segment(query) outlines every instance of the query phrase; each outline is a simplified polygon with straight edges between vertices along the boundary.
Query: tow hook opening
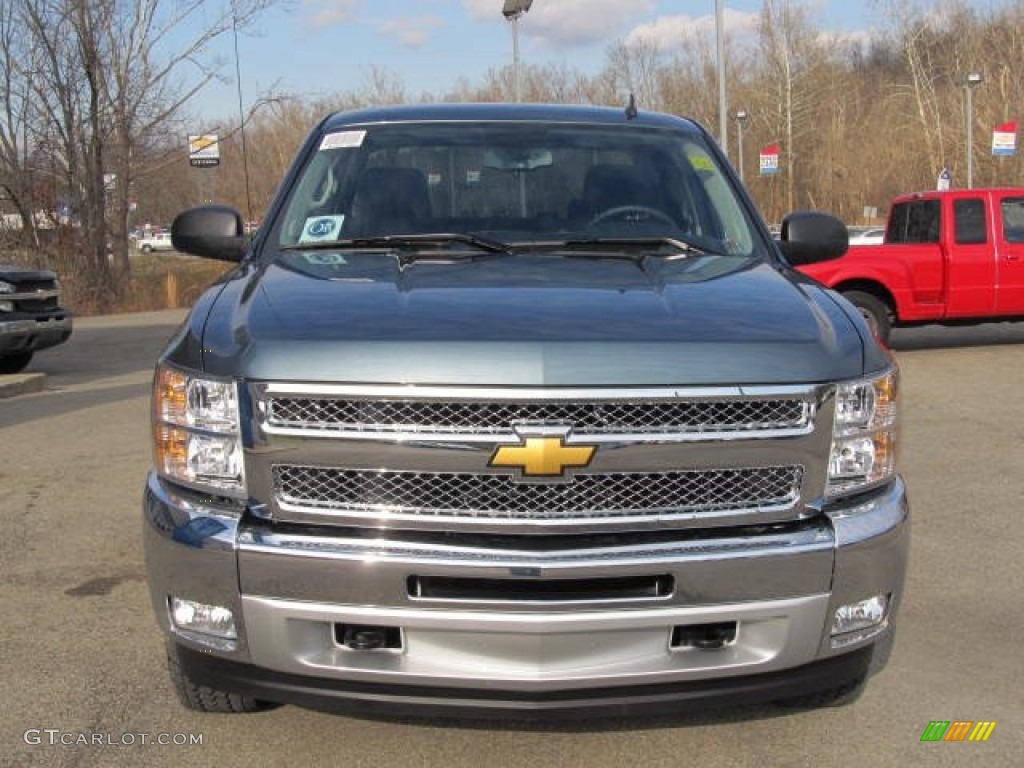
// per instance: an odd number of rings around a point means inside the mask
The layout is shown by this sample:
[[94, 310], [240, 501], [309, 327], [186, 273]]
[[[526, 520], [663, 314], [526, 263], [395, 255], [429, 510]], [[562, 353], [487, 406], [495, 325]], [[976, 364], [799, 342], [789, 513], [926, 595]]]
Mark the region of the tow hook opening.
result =
[[336, 623], [334, 627], [335, 642], [348, 649], [357, 651], [402, 650], [402, 633], [399, 627], [348, 624]]
[[673, 627], [670, 648], [675, 649], [682, 649], [693, 648], [701, 650], [718, 650], [735, 641], [737, 633], [737, 622], [723, 622], [719, 623], [692, 625], [682, 625]]

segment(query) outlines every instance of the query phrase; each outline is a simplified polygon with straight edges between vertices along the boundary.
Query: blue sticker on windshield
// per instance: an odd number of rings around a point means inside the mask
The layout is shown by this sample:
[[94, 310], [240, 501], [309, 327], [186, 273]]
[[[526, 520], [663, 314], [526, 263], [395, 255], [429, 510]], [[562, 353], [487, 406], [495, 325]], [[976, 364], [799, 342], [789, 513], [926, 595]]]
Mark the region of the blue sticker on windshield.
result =
[[333, 215], [307, 218], [298, 243], [328, 242], [338, 240], [345, 219], [345, 215]]
[[303, 255], [308, 264], [319, 266], [342, 266], [347, 263], [346, 259], [339, 253], [327, 252], [308, 252]]

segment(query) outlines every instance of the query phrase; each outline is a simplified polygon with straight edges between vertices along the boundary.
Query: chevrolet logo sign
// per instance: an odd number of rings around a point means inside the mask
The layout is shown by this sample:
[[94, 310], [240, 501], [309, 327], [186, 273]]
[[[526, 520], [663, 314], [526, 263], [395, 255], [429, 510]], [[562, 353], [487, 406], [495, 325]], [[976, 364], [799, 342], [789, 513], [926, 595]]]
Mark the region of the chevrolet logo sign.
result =
[[585, 467], [589, 465], [597, 449], [596, 445], [565, 445], [565, 434], [555, 436], [527, 436], [522, 438], [521, 444], [500, 446], [496, 449], [489, 462], [489, 467], [518, 469], [524, 478], [554, 478], [565, 477], [566, 469]]

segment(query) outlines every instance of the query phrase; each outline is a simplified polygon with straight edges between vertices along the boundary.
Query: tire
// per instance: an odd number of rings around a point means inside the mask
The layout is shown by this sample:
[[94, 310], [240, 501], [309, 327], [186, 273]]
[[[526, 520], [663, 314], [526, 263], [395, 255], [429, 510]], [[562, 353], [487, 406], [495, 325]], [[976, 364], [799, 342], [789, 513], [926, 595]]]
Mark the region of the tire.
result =
[[191, 710], [210, 713], [246, 713], [262, 711], [274, 708], [277, 705], [242, 695], [219, 690], [196, 683], [184, 673], [181, 667], [173, 644], [169, 644], [167, 650], [168, 671], [175, 692], [181, 704]]
[[148, 244], [143, 244], [140, 249], [144, 254], [148, 254], [152, 252], [153, 248]]
[[0, 357], [0, 374], [10, 374], [19, 373], [27, 367], [33, 356], [33, 352], [22, 352]]
[[888, 345], [892, 326], [892, 313], [886, 303], [872, 294], [860, 291], [847, 291], [842, 294], [850, 303], [854, 305], [865, 320], [872, 331], [881, 342]]

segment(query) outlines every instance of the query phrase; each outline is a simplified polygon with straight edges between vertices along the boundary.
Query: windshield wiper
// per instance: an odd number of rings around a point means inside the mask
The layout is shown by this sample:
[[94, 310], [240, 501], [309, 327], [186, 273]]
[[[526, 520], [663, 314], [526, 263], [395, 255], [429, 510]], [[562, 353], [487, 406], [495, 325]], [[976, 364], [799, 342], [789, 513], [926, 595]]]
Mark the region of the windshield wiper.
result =
[[[656, 256], [668, 260], [683, 258], [694, 255], [727, 255], [679, 238], [656, 236], [649, 237], [597, 237], [575, 238], [564, 241], [557, 246], [571, 250], [619, 250], [631, 257], [639, 257]], [[666, 254], [657, 250], [671, 248], [675, 252]], [[643, 253], [632, 253], [637, 250]]]
[[[522, 248], [565, 251], [568, 258], [617, 258], [640, 262], [652, 256], [664, 260], [677, 260], [696, 255], [718, 256], [726, 254], [677, 238], [657, 236], [647, 237], [593, 237], [573, 238], [565, 240], [543, 241], [517, 244]], [[665, 249], [672, 249], [666, 254]]]
[[[395, 249], [418, 248], [425, 245], [439, 245], [462, 244], [472, 246], [478, 250], [487, 253], [514, 256], [516, 252], [511, 246], [500, 241], [469, 233], [416, 233], [414, 234], [388, 235], [348, 238], [331, 241], [321, 241], [310, 243], [301, 243], [281, 247], [282, 251], [350, 249]], [[403, 261], [414, 261], [419, 254], [403, 254]], [[469, 252], [468, 257], [475, 256]]]

